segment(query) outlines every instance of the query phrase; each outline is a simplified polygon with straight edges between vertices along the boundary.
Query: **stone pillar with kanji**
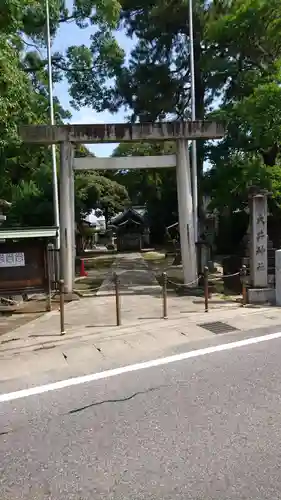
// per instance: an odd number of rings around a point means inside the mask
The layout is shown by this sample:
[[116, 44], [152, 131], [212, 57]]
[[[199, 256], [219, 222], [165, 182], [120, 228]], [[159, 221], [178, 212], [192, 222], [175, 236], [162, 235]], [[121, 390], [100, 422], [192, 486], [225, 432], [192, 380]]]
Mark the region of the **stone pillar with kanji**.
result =
[[268, 288], [268, 246], [267, 223], [268, 208], [267, 204], [269, 192], [255, 187], [251, 187], [249, 195], [250, 215], [250, 274], [251, 286], [255, 288]]

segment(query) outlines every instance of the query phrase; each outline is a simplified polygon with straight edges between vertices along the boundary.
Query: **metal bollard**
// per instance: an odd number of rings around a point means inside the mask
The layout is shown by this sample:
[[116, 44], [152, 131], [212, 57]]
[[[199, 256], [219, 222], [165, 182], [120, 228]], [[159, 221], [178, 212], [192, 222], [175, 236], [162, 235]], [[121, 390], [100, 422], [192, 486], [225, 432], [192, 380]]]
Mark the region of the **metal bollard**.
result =
[[242, 292], [242, 307], [244, 307], [247, 303], [247, 293], [246, 280], [247, 270], [246, 265], [242, 265], [240, 276], [241, 276]]
[[117, 326], [120, 326], [121, 324], [121, 319], [120, 300], [120, 296], [119, 283], [119, 279], [117, 273], [114, 273], [114, 278], [115, 290], [116, 308], [116, 322]]
[[65, 333], [64, 314], [64, 281], [62, 278], [59, 282], [60, 296], [60, 335], [64, 335]]
[[209, 308], [208, 309], [209, 291], [208, 278], [208, 274], [209, 270], [207, 266], [205, 266], [204, 269], [204, 290], [205, 308], [205, 312], [208, 312]]
[[163, 319], [167, 319], [168, 315], [167, 314], [167, 274], [168, 273], [164, 272], [162, 274], [163, 283], [162, 288], [163, 306]]

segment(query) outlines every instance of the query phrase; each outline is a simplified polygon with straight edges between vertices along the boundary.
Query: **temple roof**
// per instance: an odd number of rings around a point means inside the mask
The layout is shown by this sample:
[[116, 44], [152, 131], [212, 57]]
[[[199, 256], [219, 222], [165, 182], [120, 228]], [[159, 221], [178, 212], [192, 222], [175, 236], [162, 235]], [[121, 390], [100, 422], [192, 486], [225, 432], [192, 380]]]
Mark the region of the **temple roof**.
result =
[[137, 211], [132, 208], [127, 208], [120, 214], [111, 219], [111, 221], [110, 225], [117, 227], [117, 226], [121, 226], [125, 224], [130, 221], [138, 225], [143, 225], [145, 222], [145, 217], [143, 216]]

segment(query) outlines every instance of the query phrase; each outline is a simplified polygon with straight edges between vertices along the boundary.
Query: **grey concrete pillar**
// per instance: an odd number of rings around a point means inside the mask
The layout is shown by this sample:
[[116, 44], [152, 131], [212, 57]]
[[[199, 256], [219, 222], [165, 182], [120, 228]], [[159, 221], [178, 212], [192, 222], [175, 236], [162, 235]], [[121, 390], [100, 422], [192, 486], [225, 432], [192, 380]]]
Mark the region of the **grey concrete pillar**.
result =
[[196, 250], [194, 238], [193, 218], [192, 195], [191, 186], [190, 165], [188, 149], [186, 140], [182, 139], [177, 141], [177, 165], [176, 169], [177, 179], [177, 187], [178, 205], [179, 223], [181, 250], [184, 279], [184, 283], [187, 284], [195, 280], [197, 276], [196, 261]]
[[69, 142], [62, 142], [60, 149], [61, 157], [60, 166], [60, 248], [61, 276], [64, 280], [66, 293], [72, 294], [73, 290], [74, 275], [73, 274], [73, 257], [72, 214], [71, 189], [71, 181], [73, 158], [73, 145]]

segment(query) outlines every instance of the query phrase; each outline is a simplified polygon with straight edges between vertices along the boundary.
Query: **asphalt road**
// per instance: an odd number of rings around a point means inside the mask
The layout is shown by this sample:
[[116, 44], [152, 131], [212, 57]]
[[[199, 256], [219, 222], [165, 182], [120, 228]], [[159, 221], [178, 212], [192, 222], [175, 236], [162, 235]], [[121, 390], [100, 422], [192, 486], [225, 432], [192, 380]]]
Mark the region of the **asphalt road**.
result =
[[260, 343], [139, 371], [0, 404], [0, 500], [91, 500], [95, 499], [166, 500], [213, 500], [268, 500], [281, 499], [281, 372], [280, 368], [281, 338]]

